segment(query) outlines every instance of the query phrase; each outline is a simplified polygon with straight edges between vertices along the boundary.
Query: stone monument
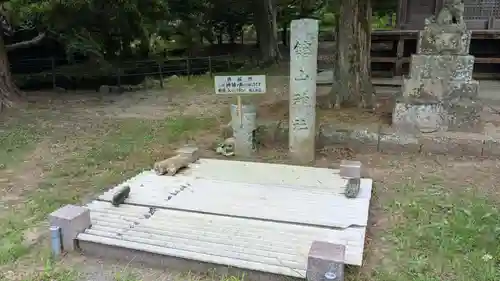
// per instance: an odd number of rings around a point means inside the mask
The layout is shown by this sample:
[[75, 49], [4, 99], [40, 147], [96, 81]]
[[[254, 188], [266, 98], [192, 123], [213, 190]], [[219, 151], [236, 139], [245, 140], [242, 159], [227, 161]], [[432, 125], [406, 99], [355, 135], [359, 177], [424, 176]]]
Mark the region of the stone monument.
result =
[[291, 21], [290, 36], [290, 89], [289, 112], [289, 147], [290, 155], [295, 162], [301, 164], [308, 164], [313, 162], [315, 158], [316, 118], [316, 90], [318, 39], [318, 31], [319, 33], [318, 21], [314, 19], [300, 19]]
[[477, 99], [479, 87], [478, 81], [472, 80], [474, 57], [468, 54], [471, 38], [471, 31], [467, 30], [463, 17], [464, 5], [460, 0], [446, 0], [445, 5], [436, 17], [426, 19], [424, 31], [420, 31], [417, 46], [417, 53], [412, 56], [409, 77], [405, 78], [402, 89], [402, 95], [397, 99], [393, 115], [393, 126], [399, 129], [407, 131], [427, 132], [448, 131], [477, 132], [482, 131], [480, 116], [482, 108]]

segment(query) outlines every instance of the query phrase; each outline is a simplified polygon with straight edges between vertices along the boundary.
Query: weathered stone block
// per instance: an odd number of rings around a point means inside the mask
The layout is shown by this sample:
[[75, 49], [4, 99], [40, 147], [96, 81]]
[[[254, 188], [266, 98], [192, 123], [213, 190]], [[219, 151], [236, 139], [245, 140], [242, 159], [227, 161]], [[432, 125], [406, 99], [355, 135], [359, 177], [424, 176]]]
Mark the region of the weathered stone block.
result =
[[406, 153], [404, 152], [413, 153], [419, 153], [421, 149], [421, 144], [419, 138], [417, 134], [400, 131], [387, 128], [381, 130], [380, 135], [379, 147], [379, 151], [385, 153]]
[[495, 158], [500, 157], [500, 139], [498, 138], [489, 138], [485, 140], [483, 146], [483, 151], [482, 156]]
[[378, 131], [376, 132], [364, 129], [358, 129], [352, 130], [349, 136], [348, 147], [352, 149], [357, 152], [368, 153], [373, 153], [378, 151], [379, 137]]
[[193, 146], [185, 146], [178, 149], [177, 149], [176, 153], [180, 155], [188, 156], [191, 160], [191, 162], [194, 162], [198, 160], [199, 158], [199, 150], [197, 147]]
[[422, 145], [422, 153], [443, 154], [461, 156], [481, 156], [483, 152], [483, 145], [485, 141], [485, 136], [481, 134], [452, 132], [442, 132], [438, 133], [424, 134], [421, 139]]
[[466, 132], [470, 132], [479, 133], [483, 131], [483, 123], [480, 116], [483, 108], [482, 104], [472, 100], [449, 104], [448, 108], [447, 106], [449, 124], [448, 125], [448, 131]]
[[359, 161], [342, 160], [340, 164], [340, 175], [341, 177], [350, 178], [360, 178], [361, 176], [361, 171], [362, 163]]
[[443, 30], [439, 30], [440, 28], [433, 25], [428, 25], [424, 30], [419, 32], [419, 36], [417, 46], [417, 54], [438, 54], [461, 55], [467, 55], [469, 51], [472, 31], [458, 32], [451, 32]]
[[417, 101], [400, 101], [397, 102], [393, 113], [392, 120], [393, 127], [400, 131], [407, 132], [424, 132], [443, 131], [447, 129], [448, 123], [446, 110], [442, 104], [438, 103], [417, 103]]
[[71, 205], [67, 205], [55, 211], [49, 215], [50, 226], [56, 226], [60, 227], [61, 231], [62, 243], [63, 250], [68, 251], [74, 251], [76, 248], [76, 243], [75, 243], [77, 235], [82, 232], [86, 229], [91, 226], [90, 212], [88, 209], [80, 206]]
[[335, 145], [342, 144], [346, 144], [349, 142], [350, 138], [351, 130], [344, 129], [342, 128], [338, 128], [332, 125], [326, 124], [322, 124], [319, 128], [319, 143], [323, 146]]
[[409, 98], [420, 99], [431, 101], [439, 101], [456, 102], [465, 99], [473, 99], [477, 97], [479, 90], [479, 82], [474, 80], [468, 81], [448, 81], [445, 79], [418, 79], [408, 78], [403, 81], [403, 97]]
[[344, 281], [344, 269], [345, 249], [345, 245], [339, 245], [326, 242], [314, 241], [311, 246], [308, 257], [306, 275], [307, 281], [322, 281], [327, 280]]
[[450, 82], [446, 90], [447, 90], [443, 96], [443, 100], [450, 102], [456, 102], [465, 99], [475, 99], [478, 97], [479, 89], [479, 82], [475, 80], [471, 80], [466, 82]]
[[474, 56], [468, 55], [464, 56], [448, 55], [412, 55], [412, 58], [410, 72], [410, 77], [414, 79], [443, 79], [447, 81], [468, 81], [472, 80], [472, 75], [474, 63]]
[[288, 143], [288, 138], [289, 130], [287, 122], [281, 122], [270, 122], [262, 123], [257, 126], [255, 133], [255, 137], [258, 142], [266, 147], [271, 147], [272, 145]]

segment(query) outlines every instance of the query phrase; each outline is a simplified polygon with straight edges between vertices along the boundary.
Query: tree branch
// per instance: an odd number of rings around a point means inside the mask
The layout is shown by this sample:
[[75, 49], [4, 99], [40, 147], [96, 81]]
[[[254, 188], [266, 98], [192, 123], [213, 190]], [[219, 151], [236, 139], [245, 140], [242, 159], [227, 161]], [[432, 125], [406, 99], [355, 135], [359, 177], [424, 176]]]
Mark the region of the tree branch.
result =
[[9, 51], [21, 48], [25, 48], [38, 43], [44, 38], [46, 34], [44, 33], [40, 33], [40, 34], [33, 38], [29, 40], [23, 41], [5, 46], [6, 51]]

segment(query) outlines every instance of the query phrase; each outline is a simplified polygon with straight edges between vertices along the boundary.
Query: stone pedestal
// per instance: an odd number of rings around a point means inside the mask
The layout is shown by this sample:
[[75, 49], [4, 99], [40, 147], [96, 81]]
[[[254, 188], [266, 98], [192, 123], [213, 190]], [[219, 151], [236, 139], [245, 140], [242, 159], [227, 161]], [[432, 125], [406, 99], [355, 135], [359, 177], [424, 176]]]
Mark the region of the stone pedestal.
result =
[[313, 19], [301, 19], [291, 21], [290, 38], [290, 89], [289, 112], [289, 147], [290, 155], [296, 164], [309, 164], [313, 162], [315, 158], [316, 118], [316, 92], [318, 33], [318, 21]]
[[425, 132], [448, 131], [477, 132], [482, 130], [479, 114], [482, 108], [477, 101], [479, 86], [478, 82], [472, 79], [472, 75], [474, 63], [474, 57], [468, 54], [472, 32], [467, 30], [462, 26], [453, 24], [442, 26], [427, 20], [425, 29], [420, 32], [417, 47], [417, 53], [411, 57], [411, 65], [409, 77], [403, 80], [402, 96], [397, 100], [393, 114], [393, 126], [404, 131], [416, 131]]

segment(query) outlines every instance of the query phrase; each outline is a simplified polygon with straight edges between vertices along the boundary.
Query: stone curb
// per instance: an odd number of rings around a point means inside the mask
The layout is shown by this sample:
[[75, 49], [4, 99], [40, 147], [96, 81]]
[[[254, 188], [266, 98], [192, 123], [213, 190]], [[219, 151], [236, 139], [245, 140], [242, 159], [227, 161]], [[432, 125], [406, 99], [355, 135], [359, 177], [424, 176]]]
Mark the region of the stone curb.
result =
[[[398, 131], [380, 126], [378, 131], [371, 131], [366, 129], [350, 128], [340, 125], [336, 126], [327, 124], [321, 124], [317, 131], [317, 148], [340, 145], [348, 147], [357, 152], [365, 153], [380, 152], [390, 154], [410, 153], [439, 154], [459, 156], [478, 156], [485, 157], [500, 158], [500, 140], [484, 134], [474, 133], [441, 132], [422, 134], [417, 135]], [[266, 122], [259, 125], [261, 132], [261, 137], [264, 143], [273, 144], [282, 144], [288, 142], [288, 122]]]

